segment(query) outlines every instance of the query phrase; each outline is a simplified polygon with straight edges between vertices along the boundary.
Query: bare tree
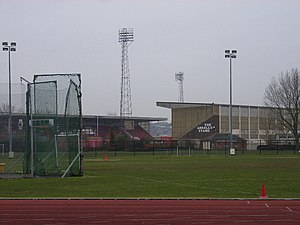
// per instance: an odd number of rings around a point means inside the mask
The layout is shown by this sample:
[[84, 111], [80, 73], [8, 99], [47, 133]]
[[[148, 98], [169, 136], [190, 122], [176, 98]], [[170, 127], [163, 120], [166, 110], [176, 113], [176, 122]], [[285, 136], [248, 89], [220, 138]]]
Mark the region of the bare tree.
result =
[[279, 130], [277, 126], [276, 119], [270, 108], [267, 108], [262, 111], [259, 112], [263, 115], [261, 119], [261, 126], [260, 128], [265, 131], [266, 138], [265, 138], [268, 142], [268, 144], [272, 143], [273, 139], [274, 141], [276, 137], [279, 133]]
[[[9, 112], [9, 105], [5, 103], [1, 103], [3, 104], [0, 104], [0, 113], [3, 114], [8, 114]], [[15, 110], [15, 108], [13, 105], [11, 108], [12, 112], [16, 111]]]
[[299, 104], [300, 96], [300, 91], [299, 74], [297, 69], [293, 69], [285, 73], [281, 73], [277, 78], [273, 78], [271, 82], [265, 91], [265, 103], [267, 107], [273, 108], [272, 112], [274, 112], [275, 117], [282, 123], [285, 128], [293, 134], [295, 141], [296, 149], [299, 150], [299, 134], [298, 130], [299, 116], [299, 111], [300, 107]]
[[117, 116], [117, 113], [115, 112], [107, 112], [107, 115], [110, 116]]
[[[1, 103], [3, 104], [0, 104], [0, 114], [9, 114], [9, 105], [5, 103]], [[12, 105], [11, 108], [12, 113], [24, 113], [24, 109], [22, 109], [22, 107], [17, 108], [16, 106]]]

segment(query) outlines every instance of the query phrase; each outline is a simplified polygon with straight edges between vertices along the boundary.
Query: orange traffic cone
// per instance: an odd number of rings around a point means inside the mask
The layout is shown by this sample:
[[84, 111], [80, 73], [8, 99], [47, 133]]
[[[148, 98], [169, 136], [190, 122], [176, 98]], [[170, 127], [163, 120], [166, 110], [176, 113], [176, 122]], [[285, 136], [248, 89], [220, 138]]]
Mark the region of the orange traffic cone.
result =
[[263, 182], [262, 186], [262, 190], [260, 198], [265, 199], [263, 198], [268, 198], [266, 194], [265, 186]]
[[104, 161], [108, 161], [108, 156], [106, 152], [104, 155]]

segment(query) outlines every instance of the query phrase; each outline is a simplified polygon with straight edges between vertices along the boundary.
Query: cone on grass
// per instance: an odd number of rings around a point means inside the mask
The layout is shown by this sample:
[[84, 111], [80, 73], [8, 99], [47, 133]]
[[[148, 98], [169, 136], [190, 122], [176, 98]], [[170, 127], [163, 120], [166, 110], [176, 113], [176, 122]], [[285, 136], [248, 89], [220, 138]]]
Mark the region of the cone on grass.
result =
[[108, 156], [106, 152], [104, 155], [104, 161], [108, 161]]
[[262, 187], [261, 196], [260, 197], [261, 199], [268, 198], [266, 194], [265, 186], [263, 182]]

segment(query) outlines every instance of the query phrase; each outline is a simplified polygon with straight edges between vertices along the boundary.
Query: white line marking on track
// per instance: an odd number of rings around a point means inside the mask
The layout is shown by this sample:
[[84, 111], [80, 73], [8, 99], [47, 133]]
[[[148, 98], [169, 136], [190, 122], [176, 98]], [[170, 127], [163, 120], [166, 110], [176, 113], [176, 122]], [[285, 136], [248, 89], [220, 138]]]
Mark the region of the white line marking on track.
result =
[[265, 204], [265, 205], [268, 209], [270, 206], [266, 203]]
[[287, 209], [291, 212], [293, 212], [293, 210], [292, 210], [288, 207], [285, 208]]

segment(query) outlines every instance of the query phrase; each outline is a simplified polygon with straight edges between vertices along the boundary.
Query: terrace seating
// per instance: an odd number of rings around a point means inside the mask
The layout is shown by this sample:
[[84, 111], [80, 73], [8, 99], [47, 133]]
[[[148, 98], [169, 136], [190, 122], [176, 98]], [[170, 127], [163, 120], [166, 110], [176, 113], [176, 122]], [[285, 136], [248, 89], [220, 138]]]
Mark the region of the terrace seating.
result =
[[153, 137], [146, 131], [141, 127], [139, 126], [135, 126], [134, 130], [126, 130], [127, 134], [128, 132], [132, 138], [140, 140], [142, 139], [145, 140], [153, 140]]
[[117, 137], [121, 135], [126, 135], [126, 133], [124, 131], [117, 127], [105, 126], [101, 126], [100, 128], [99, 126], [98, 133], [98, 137], [101, 137], [103, 141], [109, 141], [110, 139], [110, 135], [112, 129], [113, 132], [115, 137]]

